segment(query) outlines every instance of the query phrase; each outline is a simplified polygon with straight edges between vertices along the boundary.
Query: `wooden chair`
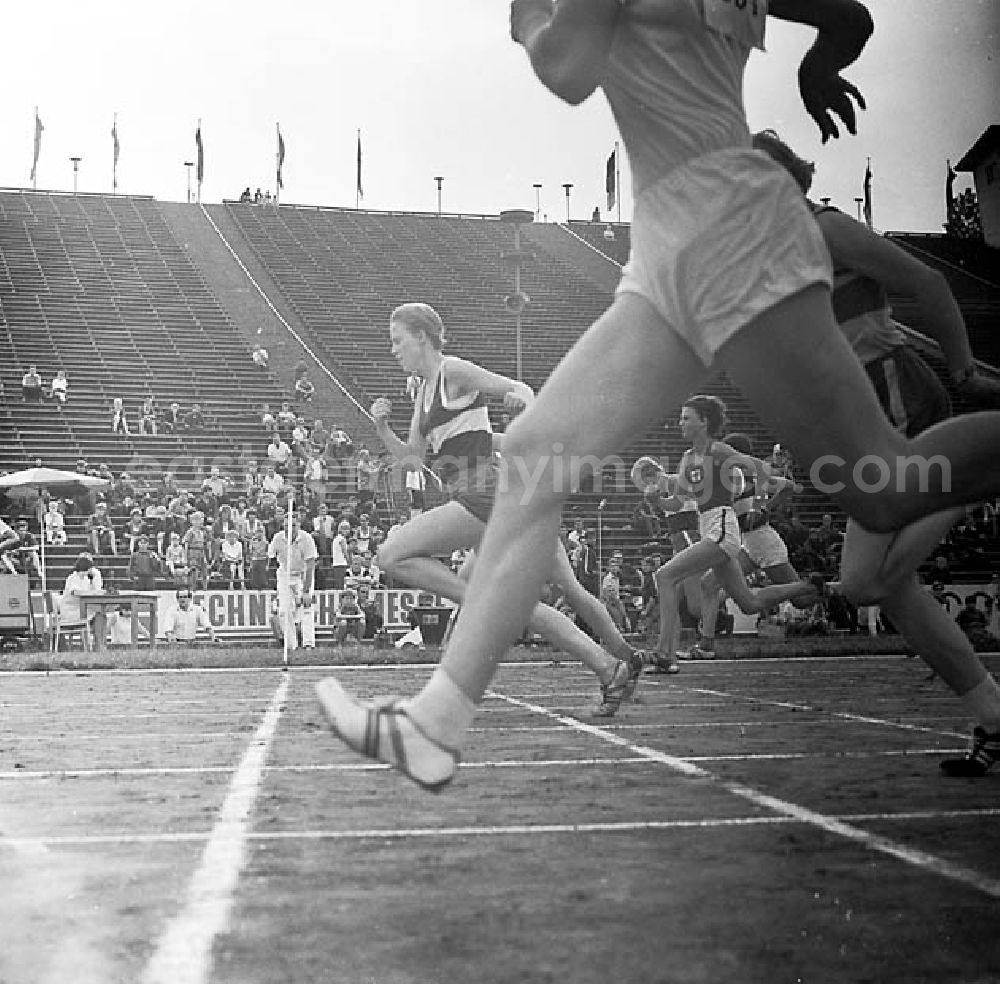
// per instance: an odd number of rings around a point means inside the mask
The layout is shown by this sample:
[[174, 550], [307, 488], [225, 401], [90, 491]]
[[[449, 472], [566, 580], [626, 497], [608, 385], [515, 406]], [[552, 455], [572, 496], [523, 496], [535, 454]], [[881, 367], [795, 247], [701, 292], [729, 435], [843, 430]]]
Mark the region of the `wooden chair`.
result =
[[47, 590], [44, 594], [46, 617], [50, 640], [50, 652], [54, 653], [58, 652], [60, 638], [64, 635], [70, 636], [79, 635], [84, 650], [91, 651], [91, 646], [89, 625], [86, 620], [68, 620], [63, 618], [61, 608], [61, 594]]

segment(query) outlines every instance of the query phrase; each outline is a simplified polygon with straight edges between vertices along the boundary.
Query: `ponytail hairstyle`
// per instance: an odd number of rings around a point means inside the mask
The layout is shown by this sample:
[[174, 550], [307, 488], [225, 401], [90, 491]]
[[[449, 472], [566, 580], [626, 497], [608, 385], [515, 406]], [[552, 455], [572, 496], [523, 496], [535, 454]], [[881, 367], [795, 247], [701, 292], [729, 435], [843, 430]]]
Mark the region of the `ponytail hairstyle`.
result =
[[726, 404], [714, 395], [696, 395], [685, 401], [682, 405], [695, 411], [701, 419], [706, 422], [709, 437], [717, 439], [724, 430], [726, 423]]
[[413, 302], [400, 305], [394, 309], [390, 316], [390, 324], [399, 323], [412, 333], [423, 331], [431, 345], [439, 351], [443, 348], [445, 341], [445, 329], [441, 318], [434, 308], [427, 304], [418, 302]]
[[728, 445], [740, 453], [752, 456], [754, 454], [752, 442], [750, 438], [747, 434], [740, 432], [735, 432], [729, 434], [722, 438], [722, 442]]
[[781, 140], [776, 131], [768, 129], [753, 134], [752, 143], [754, 148], [765, 153], [786, 169], [799, 186], [804, 195], [808, 193], [811, 187], [815, 170], [815, 165], [798, 156], [788, 145]]

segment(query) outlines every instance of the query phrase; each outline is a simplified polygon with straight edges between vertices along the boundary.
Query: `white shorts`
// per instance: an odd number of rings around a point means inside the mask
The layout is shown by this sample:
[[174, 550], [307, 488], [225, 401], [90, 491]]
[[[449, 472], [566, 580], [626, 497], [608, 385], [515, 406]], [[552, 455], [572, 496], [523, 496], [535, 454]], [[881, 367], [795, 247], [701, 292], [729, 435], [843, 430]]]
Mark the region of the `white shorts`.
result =
[[734, 559], [738, 558], [742, 547], [741, 534], [737, 517], [732, 507], [716, 506], [700, 514], [699, 527], [702, 540], [709, 540], [717, 545], [728, 555]]
[[756, 529], [743, 532], [743, 548], [754, 564], [759, 568], [764, 569], [788, 563], [788, 553], [786, 545], [778, 533], [769, 525], [765, 525]]
[[799, 188], [785, 170], [761, 152], [743, 147], [706, 154], [678, 167], [637, 196], [631, 231], [631, 254], [616, 293], [637, 293], [650, 302], [670, 328], [686, 341], [706, 366], [711, 366], [719, 350], [735, 334], [767, 309], [813, 284], [832, 284], [832, 266], [825, 242]]

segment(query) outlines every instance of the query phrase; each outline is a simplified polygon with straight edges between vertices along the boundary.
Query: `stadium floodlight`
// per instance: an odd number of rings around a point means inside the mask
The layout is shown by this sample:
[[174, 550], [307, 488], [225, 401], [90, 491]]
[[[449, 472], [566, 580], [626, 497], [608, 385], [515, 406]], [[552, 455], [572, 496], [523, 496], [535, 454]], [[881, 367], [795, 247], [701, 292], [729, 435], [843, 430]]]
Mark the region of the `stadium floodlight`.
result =
[[542, 183], [534, 183], [533, 186], [536, 196], [536, 201], [535, 220], [539, 220], [541, 215], [540, 204], [540, 193], [543, 186]]
[[511, 209], [500, 212], [500, 221], [514, 225], [514, 250], [502, 254], [501, 259], [512, 263], [514, 270], [514, 293], [504, 298], [504, 307], [515, 316], [515, 334], [516, 378], [523, 382], [521, 317], [531, 299], [522, 291], [520, 282], [522, 263], [534, 259], [534, 254], [530, 251], [522, 251], [521, 246], [521, 225], [532, 223], [534, 216], [530, 210], [522, 209]]
[[436, 176], [432, 179], [436, 182], [437, 188], [437, 213], [440, 217], [442, 210], [442, 188], [444, 177], [442, 176]]
[[571, 183], [563, 183], [562, 186], [564, 188], [566, 197], [567, 219], [567, 224], [570, 220], [570, 197], [571, 189], [575, 186]]
[[188, 161], [184, 161], [184, 165], [187, 170], [187, 203], [191, 204], [191, 169], [194, 165], [194, 162]]
[[72, 156], [69, 158], [73, 165], [73, 191], [74, 195], [77, 194], [78, 184], [78, 175], [79, 165], [82, 160], [82, 158], [78, 156]]

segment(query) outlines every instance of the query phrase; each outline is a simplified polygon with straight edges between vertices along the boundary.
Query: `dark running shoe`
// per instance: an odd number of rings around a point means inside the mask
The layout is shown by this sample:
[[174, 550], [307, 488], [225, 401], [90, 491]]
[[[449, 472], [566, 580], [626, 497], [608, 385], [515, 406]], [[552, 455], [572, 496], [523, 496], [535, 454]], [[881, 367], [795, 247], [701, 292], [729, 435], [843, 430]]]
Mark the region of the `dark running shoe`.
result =
[[1000, 732], [988, 733], [981, 726], [976, 726], [973, 731], [972, 739], [966, 757], [943, 760], [940, 766], [945, 775], [955, 777], [984, 777], [996, 762], [1000, 761]]
[[656, 651], [649, 654], [649, 665], [648, 672], [652, 674], [676, 674], [680, 672], [680, 666], [676, 656], [669, 656]]
[[613, 674], [608, 683], [601, 685], [601, 702], [592, 712], [592, 717], [603, 718], [609, 718], [614, 716], [617, 712], [630, 687], [634, 690], [632, 672], [629, 661], [619, 660]]
[[644, 668], [648, 660], [648, 654], [643, 651], [635, 650], [627, 659], [629, 673], [629, 677], [623, 697], [623, 700], [627, 701], [635, 699], [637, 687]]

